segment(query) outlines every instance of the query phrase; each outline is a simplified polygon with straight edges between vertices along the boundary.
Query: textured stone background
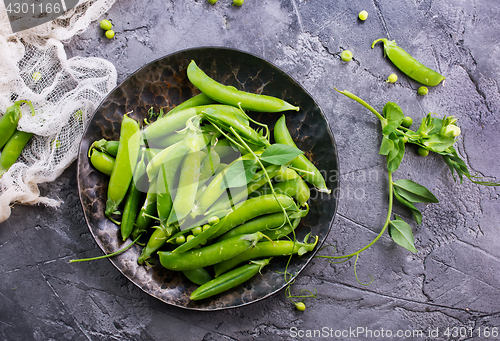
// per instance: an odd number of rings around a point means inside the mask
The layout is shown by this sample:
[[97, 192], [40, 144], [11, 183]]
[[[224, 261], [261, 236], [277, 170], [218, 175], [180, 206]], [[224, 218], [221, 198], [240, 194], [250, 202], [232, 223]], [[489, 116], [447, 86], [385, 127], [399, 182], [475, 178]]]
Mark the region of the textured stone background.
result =
[[[293, 290], [315, 287], [319, 298], [308, 300], [306, 312], [296, 311], [282, 292], [266, 300], [241, 308], [211, 313], [188, 311], [167, 305], [147, 295], [126, 279], [106, 260], [89, 263], [68, 264], [69, 259], [102, 255], [85, 224], [76, 186], [76, 164], [71, 165], [57, 181], [41, 186], [42, 195], [63, 199], [61, 208], [15, 206], [11, 217], [0, 225], [0, 340], [292, 340], [292, 327], [304, 330], [326, 328], [339, 331], [360, 327], [374, 330], [423, 330], [425, 335], [407, 340], [489, 340], [477, 334], [486, 327], [500, 327], [500, 219], [499, 188], [480, 187], [469, 182], [455, 183], [443, 161], [438, 156], [418, 157], [414, 148], [407, 148], [407, 155], [394, 177], [413, 179], [432, 190], [441, 203], [422, 207], [424, 220], [420, 226], [413, 226], [418, 254], [412, 254], [394, 244], [387, 235], [362, 255], [358, 263], [358, 275], [363, 282], [373, 275], [374, 283], [364, 287], [355, 280], [352, 262], [336, 265], [316, 258], [299, 278]], [[380, 230], [387, 207], [385, 159], [377, 154], [380, 141], [380, 130], [377, 119], [365, 109], [333, 91], [334, 86], [358, 94], [380, 111], [387, 100], [396, 102], [417, 122], [429, 112], [458, 117], [463, 133], [457, 144], [458, 150], [473, 172], [500, 179], [499, 136], [500, 7], [494, 0], [398, 0], [390, 1], [368, 0], [246, 0], [242, 8], [233, 7], [229, 0], [220, 0], [213, 6], [202, 0], [152, 0], [144, 1], [118, 0], [105, 16], [115, 23], [116, 37], [107, 41], [97, 23], [66, 44], [68, 56], [93, 56], [105, 58], [116, 65], [120, 82], [145, 63], [175, 51], [197, 46], [227, 46], [251, 52], [277, 65], [301, 83], [313, 96], [325, 113], [335, 136], [339, 152], [342, 189], [338, 212], [328, 239], [341, 252], [353, 251], [369, 242]], [[371, 49], [371, 41], [383, 37], [394, 39], [420, 61], [446, 75], [446, 84], [432, 89], [426, 97], [416, 96], [418, 85], [401, 74], [383, 55], [381, 46]], [[445, 329], [465, 326], [466, 336], [444, 337]], [[351, 49], [355, 58], [348, 64], [339, 60], [342, 49]], [[330, 339], [343, 340], [374, 339], [344, 334]], [[367, 22], [357, 21], [357, 14], [362, 8], [370, 12]], [[384, 83], [387, 76], [394, 71], [400, 78], [396, 84]], [[428, 332], [439, 327], [439, 338], [430, 337]], [[398, 207], [395, 212], [409, 218], [408, 212]]]

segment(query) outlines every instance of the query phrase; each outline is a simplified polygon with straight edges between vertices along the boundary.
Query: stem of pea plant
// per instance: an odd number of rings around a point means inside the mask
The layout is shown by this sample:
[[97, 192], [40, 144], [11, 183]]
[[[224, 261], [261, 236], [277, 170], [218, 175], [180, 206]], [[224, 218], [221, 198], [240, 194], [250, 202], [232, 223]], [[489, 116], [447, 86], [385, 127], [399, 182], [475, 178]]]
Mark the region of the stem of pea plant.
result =
[[243, 146], [242, 146], [233, 139], [219, 128], [217, 125], [209, 120], [209, 121], [212, 125], [213, 126], [225, 137], [231, 142], [242, 149], [243, 149]]
[[137, 242], [142, 235], [142, 232], [138, 237], [129, 244], [123, 248], [117, 251], [110, 254], [108, 254], [96, 257], [80, 259], [74, 259], [69, 261], [69, 263], [78, 262], [90, 261], [95, 260], [107, 258], [117, 255], [127, 250]]
[[378, 117], [380, 121], [381, 119], [381, 122], [385, 121], [385, 118], [381, 115], [371, 106], [363, 100], [355, 95], [346, 90], [341, 91], [335, 88], [334, 87], [335, 90], [344, 95], [354, 100], [362, 105], [369, 110]]
[[353, 257], [356, 257], [354, 268], [355, 274], [357, 280], [360, 284], [367, 285], [360, 282], [357, 275], [356, 270], [356, 266], [360, 253], [371, 247], [374, 243], [378, 241], [385, 231], [390, 223], [390, 219], [392, 215], [393, 201], [393, 189], [392, 172], [388, 172], [389, 192], [389, 202], [387, 215], [382, 229], [378, 235], [368, 244], [364, 247], [352, 253], [346, 255], [338, 256], [327, 256], [315, 255], [319, 258], [338, 259], [349, 259]]

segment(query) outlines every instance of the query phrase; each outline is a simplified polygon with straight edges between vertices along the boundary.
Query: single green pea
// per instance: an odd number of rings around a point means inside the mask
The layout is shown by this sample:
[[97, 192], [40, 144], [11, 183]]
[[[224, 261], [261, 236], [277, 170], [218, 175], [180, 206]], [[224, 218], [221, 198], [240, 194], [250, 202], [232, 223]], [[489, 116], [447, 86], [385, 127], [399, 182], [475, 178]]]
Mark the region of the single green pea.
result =
[[202, 227], [203, 233], [205, 231], [211, 227], [211, 226], [212, 225], [206, 224]]
[[112, 39], [114, 37], [115, 33], [113, 30], [107, 30], [105, 33], [105, 35], [108, 39]]
[[207, 2], [211, 4], [214, 4], [218, 1], [216, 0], [207, 0]]
[[112, 24], [109, 20], [105, 19], [99, 22], [100, 23], [100, 27], [104, 30], [106, 31], [111, 30], [112, 26]]
[[413, 121], [411, 117], [407, 116], [405, 117], [404, 118], [402, 124], [404, 127], [409, 128], [413, 123]]
[[353, 57], [353, 56], [352, 52], [348, 50], [343, 50], [345, 51], [342, 51], [341, 55], [341, 59], [345, 62], [349, 62]]
[[403, 143], [406, 143], [404, 144], [408, 143], [408, 138], [409, 137], [405, 136], [403, 138]]
[[196, 236], [202, 233], [203, 232], [203, 228], [200, 226], [196, 226], [198, 227], [193, 228], [192, 232], [194, 236]]
[[233, 0], [233, 5], [236, 6], [242, 6], [244, 2], [244, 0]]
[[295, 303], [295, 305], [296, 309], [300, 311], [304, 311], [306, 308], [305, 304], [302, 302], [299, 302]]
[[359, 14], [358, 16], [360, 20], [364, 21], [366, 20], [368, 16], [368, 12], [366, 10], [362, 10]]
[[34, 72], [32, 75], [32, 77], [33, 81], [37, 82], [38, 81], [42, 78], [42, 74], [41, 73], [37, 71], [38, 72]]
[[176, 237], [175, 242], [177, 244], [182, 244], [186, 242], [186, 239], [184, 235], [179, 235], [181, 236]]
[[396, 74], [393, 74], [389, 75], [389, 76], [386, 82], [389, 83], [394, 83], [396, 82], [398, 78]]
[[418, 150], [419, 155], [423, 156], [424, 157], [429, 155], [429, 150], [422, 147], [419, 147]]
[[219, 217], [215, 216], [211, 216], [213, 217], [208, 218], [208, 223], [211, 225], [217, 224], [220, 220]]
[[186, 238], [186, 242], [188, 242], [194, 238], [196, 237], [193, 235], [188, 235]]
[[422, 86], [420, 87], [419, 88], [417, 92], [419, 94], [417, 95], [424, 96], [428, 94], [428, 88], [424, 86]]

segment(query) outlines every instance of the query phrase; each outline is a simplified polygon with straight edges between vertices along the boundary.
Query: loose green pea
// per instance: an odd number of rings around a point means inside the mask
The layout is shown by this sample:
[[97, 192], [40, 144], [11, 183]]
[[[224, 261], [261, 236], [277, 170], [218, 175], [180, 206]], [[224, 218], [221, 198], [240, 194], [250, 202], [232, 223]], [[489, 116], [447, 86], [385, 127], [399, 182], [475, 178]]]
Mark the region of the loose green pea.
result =
[[353, 57], [353, 56], [352, 52], [348, 50], [343, 50], [345, 51], [342, 51], [341, 55], [341, 59], [345, 62], [349, 62]]
[[424, 96], [428, 94], [428, 88], [424, 86], [422, 86], [420, 87], [419, 88], [417, 92], [419, 94], [417, 95]]
[[409, 128], [413, 123], [413, 121], [411, 117], [407, 116], [405, 117], [404, 118], [402, 124], [404, 127]]
[[202, 233], [203, 232], [203, 228], [200, 226], [195, 227], [192, 231], [193, 235], [196, 236]]
[[105, 19], [99, 22], [100, 23], [100, 27], [104, 30], [106, 31], [111, 30], [112, 26], [112, 24], [109, 20]]
[[419, 155], [424, 156], [422, 157], [428, 156], [429, 152], [429, 150], [422, 147], [419, 147], [418, 150]]
[[175, 240], [175, 243], [178, 244], [182, 244], [186, 242], [186, 239], [184, 235], [182, 235], [178, 236]]
[[207, 2], [211, 4], [214, 4], [218, 1], [216, 0], [207, 0]]
[[41, 73], [37, 71], [38, 72], [34, 72], [32, 75], [32, 77], [33, 81], [37, 82], [38, 81], [42, 78], [42, 74]]
[[113, 30], [108, 30], [105, 32], [105, 36], [109, 39], [112, 39], [113, 38], [115, 34]]
[[236, 6], [242, 6], [244, 2], [244, 0], [233, 0], [233, 5]]
[[300, 311], [304, 311], [306, 308], [305, 304], [302, 302], [299, 302], [295, 303], [295, 305], [296, 309]]
[[398, 78], [396, 74], [393, 74], [389, 75], [389, 76], [386, 82], [390, 83], [394, 83], [396, 82]]
[[366, 10], [362, 10], [361, 13], [360, 11], [358, 16], [360, 20], [364, 21], [366, 20], [368, 16], [368, 12]]

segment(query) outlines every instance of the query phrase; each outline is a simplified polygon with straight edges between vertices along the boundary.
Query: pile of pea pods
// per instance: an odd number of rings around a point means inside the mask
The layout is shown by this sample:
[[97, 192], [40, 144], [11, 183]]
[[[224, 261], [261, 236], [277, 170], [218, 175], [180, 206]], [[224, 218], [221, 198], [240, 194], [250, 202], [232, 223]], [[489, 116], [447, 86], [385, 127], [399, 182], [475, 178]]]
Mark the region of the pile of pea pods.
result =
[[27, 144], [33, 135], [33, 133], [26, 132], [18, 130], [18, 123], [22, 115], [21, 108], [21, 104], [25, 103], [30, 107], [32, 114], [36, 113], [30, 101], [20, 100], [15, 102], [12, 106], [8, 107], [6, 111], [0, 120], [0, 149], [2, 149], [0, 156], [0, 177], [2, 177], [18, 159]]
[[[284, 114], [275, 124], [273, 133], [274, 143], [269, 143], [270, 131], [267, 126], [250, 118], [245, 111], [282, 112], [300, 109], [278, 98], [241, 91], [213, 80], [192, 61], [187, 68], [188, 79], [202, 92], [140, 128], [139, 122], [126, 115], [122, 119], [119, 141], [96, 140], [89, 149], [90, 161], [95, 168], [109, 177], [105, 215], [119, 226], [122, 239], [144, 240], [142, 252], [138, 259], [139, 264], [150, 265], [159, 259], [162, 266], [173, 271], [181, 271], [190, 280], [200, 287], [190, 294], [193, 301], [210, 297], [243, 283], [259, 273], [273, 257], [300, 256], [316, 247], [318, 238], [307, 235], [303, 242], [296, 241], [294, 230], [309, 210], [310, 185], [322, 192], [330, 192], [321, 173], [296, 146], [289, 132]], [[254, 130], [252, 123], [261, 129]]]

